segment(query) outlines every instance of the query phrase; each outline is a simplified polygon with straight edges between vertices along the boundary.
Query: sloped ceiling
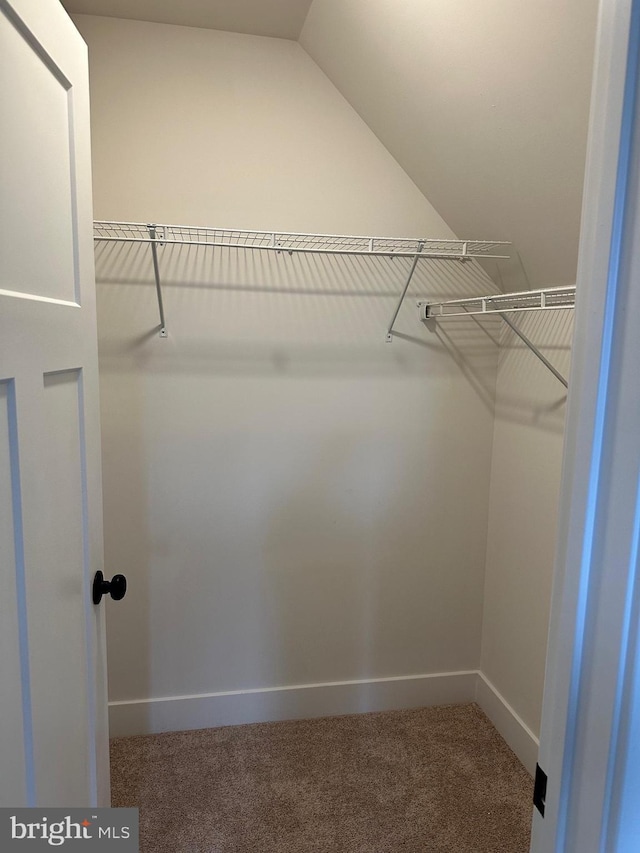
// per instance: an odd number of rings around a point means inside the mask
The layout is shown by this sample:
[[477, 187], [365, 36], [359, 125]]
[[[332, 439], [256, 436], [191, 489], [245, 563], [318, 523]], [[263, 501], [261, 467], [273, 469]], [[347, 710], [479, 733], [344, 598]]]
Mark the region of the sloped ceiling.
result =
[[371, 128], [457, 234], [470, 239], [512, 239], [525, 271], [520, 286], [548, 286], [575, 283], [580, 213], [597, 8], [596, 0], [345, 0], [314, 0], [299, 41]]
[[318, 0], [101, 0], [62, 0], [69, 11], [228, 30], [297, 39], [459, 236], [471, 239], [512, 240], [522, 262], [502, 265], [504, 289], [572, 284], [575, 279], [594, 42], [598, 0]]
[[86, 14], [212, 29], [297, 40], [312, 0], [177, 0], [99, 0], [60, 0], [69, 13]]

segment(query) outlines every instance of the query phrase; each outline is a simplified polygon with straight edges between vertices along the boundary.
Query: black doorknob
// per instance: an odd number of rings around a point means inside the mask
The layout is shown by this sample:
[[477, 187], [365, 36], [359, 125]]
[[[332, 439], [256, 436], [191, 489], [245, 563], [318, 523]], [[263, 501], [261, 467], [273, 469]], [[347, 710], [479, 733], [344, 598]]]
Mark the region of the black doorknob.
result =
[[127, 585], [126, 577], [121, 574], [114, 575], [111, 581], [105, 580], [102, 571], [97, 571], [94, 578], [93, 587], [93, 603], [96, 605], [100, 603], [103, 595], [110, 594], [113, 600], [119, 601], [126, 595]]

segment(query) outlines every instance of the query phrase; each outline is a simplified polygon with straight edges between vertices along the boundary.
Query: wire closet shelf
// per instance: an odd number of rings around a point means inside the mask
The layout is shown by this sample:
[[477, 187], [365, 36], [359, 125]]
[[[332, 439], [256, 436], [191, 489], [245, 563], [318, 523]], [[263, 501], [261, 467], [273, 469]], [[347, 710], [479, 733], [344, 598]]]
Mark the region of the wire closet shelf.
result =
[[187, 245], [272, 251], [348, 255], [397, 256], [460, 260], [509, 258], [503, 249], [509, 243], [502, 241], [477, 241], [336, 235], [215, 228], [194, 226], [100, 221], [94, 221], [94, 242], [125, 242]]
[[[408, 273], [386, 331], [385, 342], [393, 341], [393, 328], [420, 259], [466, 262], [483, 259], [509, 259], [504, 248], [511, 245], [508, 241], [478, 241], [451, 239], [410, 238], [315, 234], [146, 223], [137, 223], [99, 220], [94, 222], [94, 240], [96, 244], [104, 242], [150, 244], [152, 256], [160, 322], [159, 337], [167, 337], [158, 252], [158, 246], [179, 245], [267, 251], [291, 254], [304, 253], [390, 257], [405, 257], [411, 259]], [[472, 298], [436, 303], [421, 301], [418, 305], [423, 320], [475, 314], [499, 314], [566, 387], [567, 382], [534, 345], [505, 315], [506, 311], [540, 310], [572, 307], [576, 288], [557, 288], [536, 291]]]
[[417, 305], [421, 310], [421, 320], [433, 319], [438, 320], [453, 317], [485, 315], [496, 314], [500, 315], [504, 312], [515, 313], [534, 311], [573, 309], [575, 304], [576, 285], [553, 288], [548, 288], [504, 294], [497, 294], [439, 302], [422, 300], [418, 301]]
[[560, 382], [568, 389], [568, 381], [507, 314], [540, 311], [571, 309], [575, 308], [576, 285], [559, 287], [450, 300], [440, 302], [420, 300], [417, 303], [422, 321], [439, 321], [454, 317], [472, 317], [496, 315], [500, 317]]

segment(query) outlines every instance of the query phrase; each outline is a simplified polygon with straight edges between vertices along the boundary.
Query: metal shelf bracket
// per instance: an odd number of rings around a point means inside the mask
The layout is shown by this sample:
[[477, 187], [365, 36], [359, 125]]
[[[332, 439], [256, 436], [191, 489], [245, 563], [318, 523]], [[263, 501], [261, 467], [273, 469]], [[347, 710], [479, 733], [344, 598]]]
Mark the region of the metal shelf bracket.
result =
[[533, 343], [504, 313], [500, 313], [501, 317], [513, 331], [538, 358], [551, 372], [561, 383], [564, 387], [568, 389], [568, 381], [541, 352]]
[[[385, 338], [385, 343], [391, 343], [393, 340], [393, 328], [409, 287], [419, 259], [425, 244], [422, 240], [418, 245], [417, 251], [413, 259], [405, 284], [398, 301], [387, 330]], [[466, 243], [465, 245], [465, 253], [466, 251]]]
[[149, 234], [153, 263], [157, 298], [160, 322], [159, 337], [163, 338], [167, 337], [162, 291], [161, 287], [158, 258], [157, 253], [157, 226], [153, 224], [147, 224]]

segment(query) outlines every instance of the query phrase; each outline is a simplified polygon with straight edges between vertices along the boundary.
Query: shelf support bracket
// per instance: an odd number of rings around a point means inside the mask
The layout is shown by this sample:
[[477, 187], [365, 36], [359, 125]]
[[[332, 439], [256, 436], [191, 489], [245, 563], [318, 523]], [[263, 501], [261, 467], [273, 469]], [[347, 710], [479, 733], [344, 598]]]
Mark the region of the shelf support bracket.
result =
[[160, 278], [159, 267], [157, 252], [157, 245], [156, 226], [150, 223], [147, 227], [149, 232], [154, 271], [157, 298], [160, 322], [159, 332], [159, 336], [163, 338], [167, 338], [163, 300]]
[[565, 378], [542, 353], [524, 333], [510, 319], [506, 314], [500, 313], [501, 317], [513, 331], [566, 388], [568, 388], [568, 382]]
[[412, 279], [414, 273], [421, 253], [425, 245], [425, 241], [420, 241], [412, 262], [405, 284], [386, 332], [385, 342], [390, 343], [393, 341], [393, 328]]

